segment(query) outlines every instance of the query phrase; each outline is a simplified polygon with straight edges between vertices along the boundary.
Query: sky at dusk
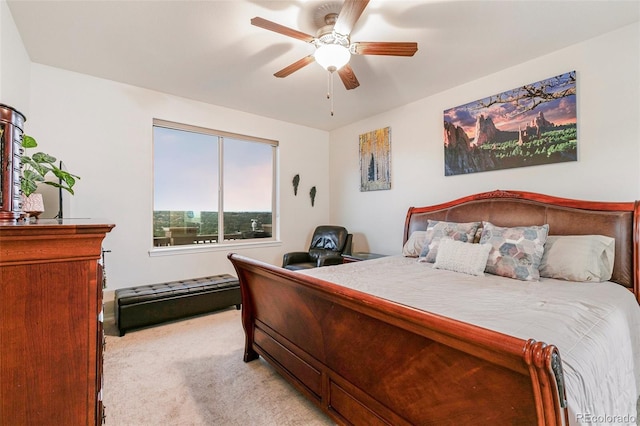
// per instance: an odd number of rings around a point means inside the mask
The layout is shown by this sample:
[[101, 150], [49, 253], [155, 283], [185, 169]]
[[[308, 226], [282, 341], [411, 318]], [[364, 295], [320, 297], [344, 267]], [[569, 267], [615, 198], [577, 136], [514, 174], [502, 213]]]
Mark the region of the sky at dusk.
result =
[[[218, 154], [217, 137], [197, 133], [154, 126], [154, 210], [193, 211], [218, 211]], [[273, 148], [270, 144], [244, 141], [225, 138], [224, 149], [224, 211], [271, 211], [273, 164]]]
[[[516, 103], [497, 103], [485, 108], [477, 108], [480, 103], [488, 103], [491, 96], [456, 107], [444, 111], [444, 120], [463, 128], [470, 140], [475, 139], [475, 125], [477, 117], [482, 114], [486, 117], [490, 117], [497, 129], [505, 131], [516, 131], [520, 128], [524, 129], [541, 111], [544, 115], [545, 119], [557, 125], [576, 123], [576, 94], [540, 104], [533, 109], [522, 114], [518, 114]], [[555, 77], [565, 82], [569, 73]], [[520, 91], [520, 87], [503, 93]], [[575, 90], [575, 81], [572, 86]]]

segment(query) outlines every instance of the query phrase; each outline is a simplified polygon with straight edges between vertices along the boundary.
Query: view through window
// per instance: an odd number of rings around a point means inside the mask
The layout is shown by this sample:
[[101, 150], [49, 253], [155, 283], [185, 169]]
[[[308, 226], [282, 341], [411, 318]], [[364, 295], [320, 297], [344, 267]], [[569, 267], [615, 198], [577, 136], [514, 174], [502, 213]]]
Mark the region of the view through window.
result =
[[275, 206], [275, 171], [278, 142], [154, 119], [153, 130], [154, 204], [153, 221], [154, 247], [199, 244], [212, 244], [242, 240], [272, 238]]

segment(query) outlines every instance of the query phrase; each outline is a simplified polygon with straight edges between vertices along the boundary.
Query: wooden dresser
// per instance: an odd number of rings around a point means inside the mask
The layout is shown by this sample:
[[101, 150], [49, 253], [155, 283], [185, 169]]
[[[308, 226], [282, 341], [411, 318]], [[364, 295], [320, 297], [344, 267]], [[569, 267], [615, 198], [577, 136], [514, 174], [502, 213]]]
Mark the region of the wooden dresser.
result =
[[102, 355], [103, 345], [102, 302], [102, 274], [99, 262], [104, 236], [115, 226], [88, 220], [41, 220], [36, 223], [0, 223], [0, 425], [94, 425], [103, 423], [102, 388]]

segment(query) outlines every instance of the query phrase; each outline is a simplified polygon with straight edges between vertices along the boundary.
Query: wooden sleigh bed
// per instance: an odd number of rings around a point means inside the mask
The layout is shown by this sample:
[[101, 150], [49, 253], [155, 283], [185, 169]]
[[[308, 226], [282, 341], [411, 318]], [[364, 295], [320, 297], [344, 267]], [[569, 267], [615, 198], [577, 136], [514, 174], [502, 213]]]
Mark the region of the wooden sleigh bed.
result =
[[[228, 256], [237, 271], [242, 293], [242, 319], [246, 337], [244, 361], [248, 362], [261, 356], [300, 391], [339, 424], [390, 425], [465, 424], [524, 424], [555, 425], [570, 424], [560, 350], [553, 343], [519, 338], [388, 300], [308, 275], [290, 271], [232, 253]], [[404, 243], [417, 230], [425, 230], [428, 220], [459, 222], [485, 221], [505, 227], [549, 224], [549, 235], [603, 235], [615, 238], [615, 260], [610, 281], [624, 287], [638, 299], [639, 277], [640, 205], [636, 202], [611, 203], [574, 200], [520, 191], [494, 191], [469, 196], [439, 205], [408, 209], [404, 230]], [[348, 265], [327, 268], [344, 268]]]

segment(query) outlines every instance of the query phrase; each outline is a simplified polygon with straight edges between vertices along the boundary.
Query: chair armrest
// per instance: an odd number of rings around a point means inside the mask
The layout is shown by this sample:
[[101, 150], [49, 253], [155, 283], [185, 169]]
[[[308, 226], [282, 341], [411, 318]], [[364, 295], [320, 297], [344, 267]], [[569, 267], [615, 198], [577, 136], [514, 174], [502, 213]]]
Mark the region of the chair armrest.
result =
[[292, 264], [297, 263], [310, 262], [311, 258], [308, 252], [291, 252], [283, 254], [283, 262], [282, 267]]
[[318, 267], [343, 264], [345, 262], [340, 254], [332, 254], [328, 255], [322, 256], [318, 258], [317, 265]]
[[349, 234], [351, 233], [347, 234], [347, 237], [344, 249], [343, 248], [342, 254], [346, 254], [348, 255], [352, 254], [352, 244], [353, 234]]

